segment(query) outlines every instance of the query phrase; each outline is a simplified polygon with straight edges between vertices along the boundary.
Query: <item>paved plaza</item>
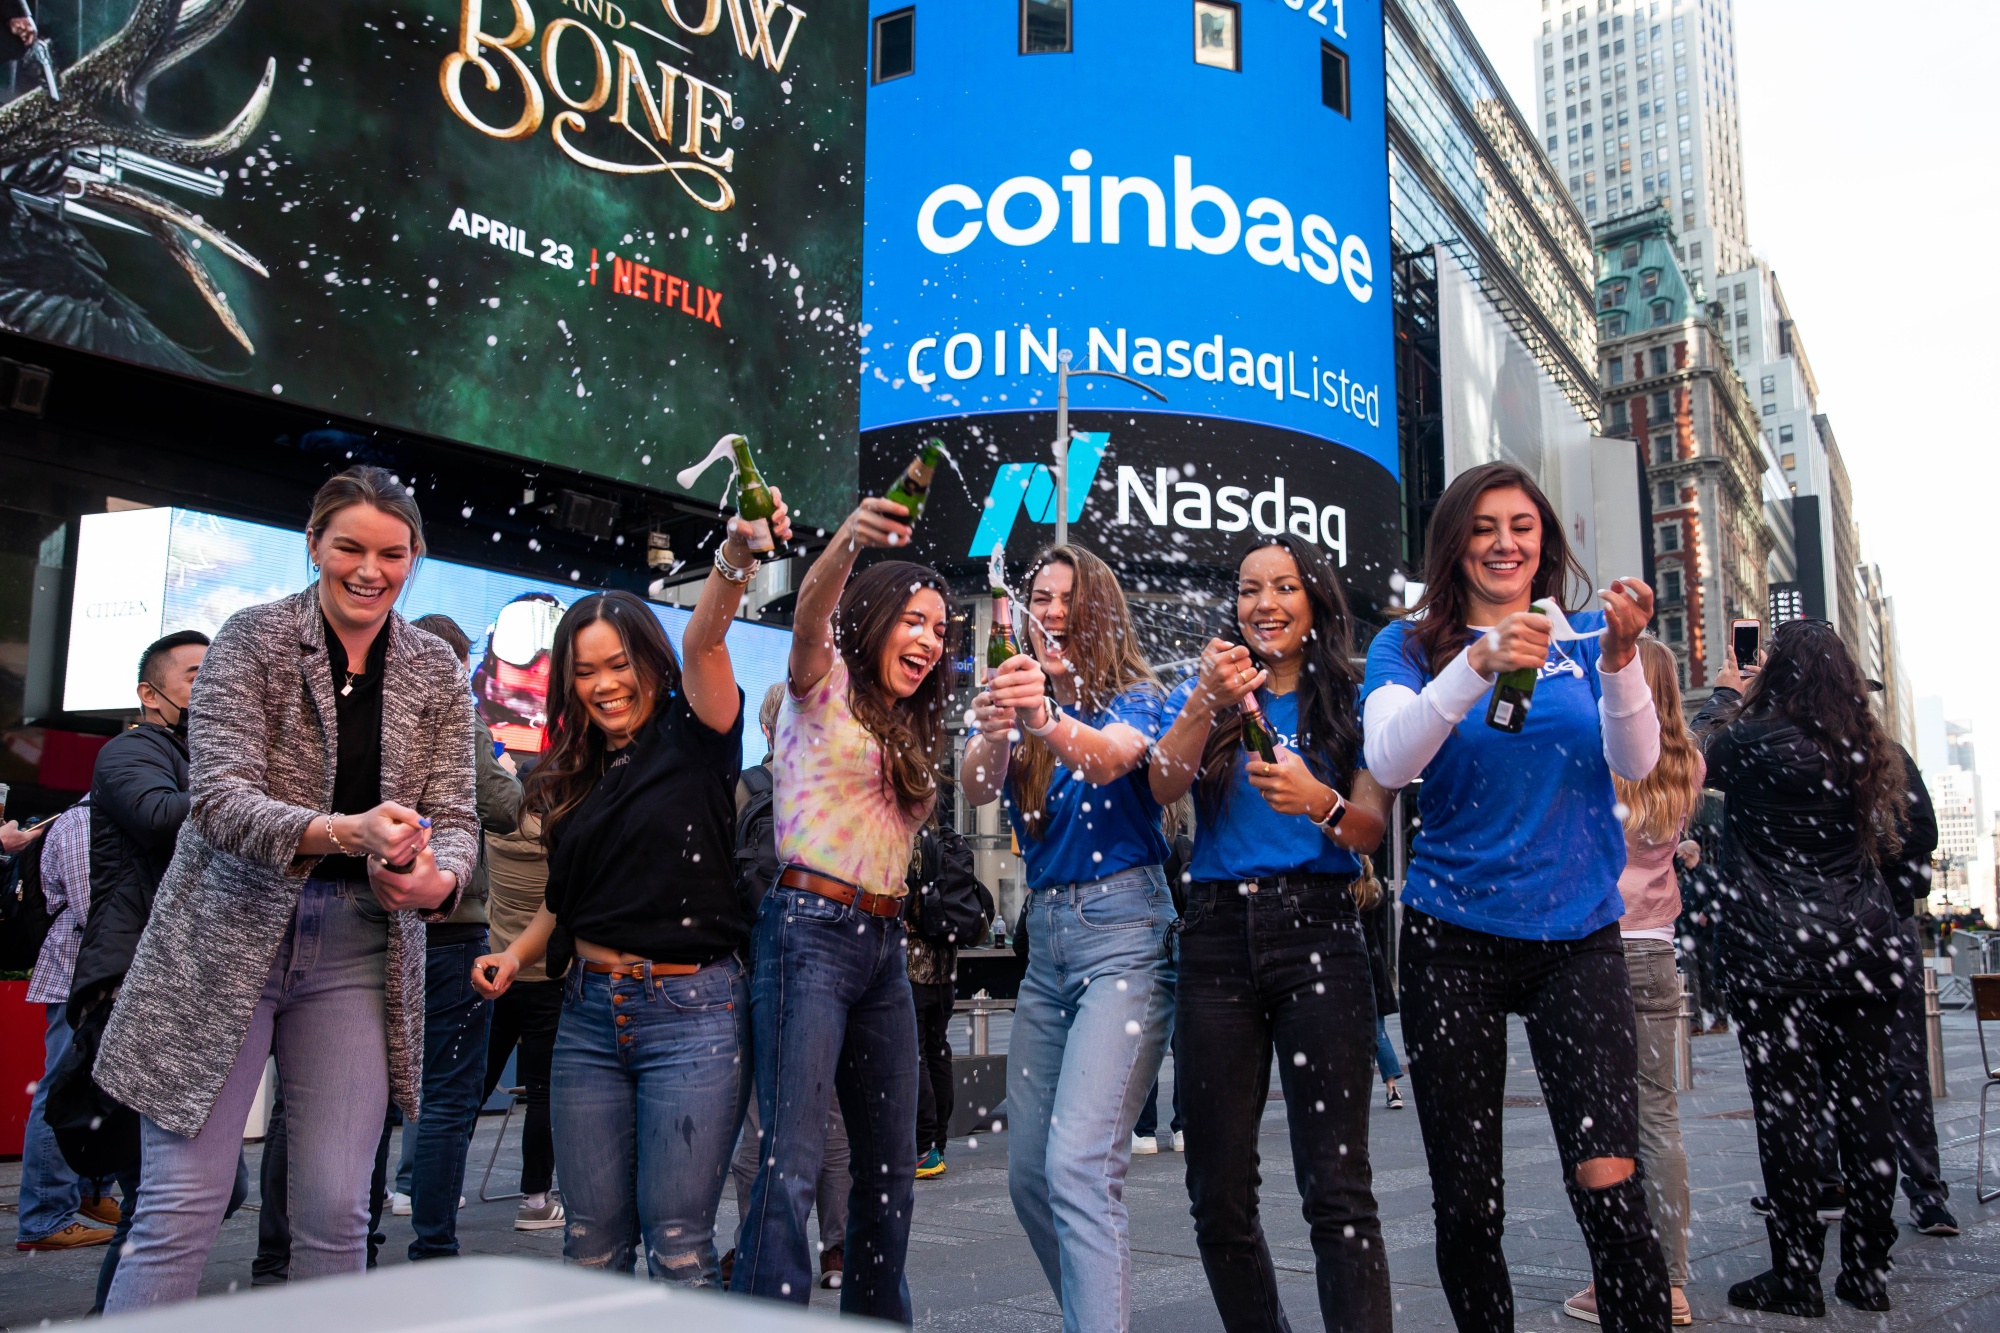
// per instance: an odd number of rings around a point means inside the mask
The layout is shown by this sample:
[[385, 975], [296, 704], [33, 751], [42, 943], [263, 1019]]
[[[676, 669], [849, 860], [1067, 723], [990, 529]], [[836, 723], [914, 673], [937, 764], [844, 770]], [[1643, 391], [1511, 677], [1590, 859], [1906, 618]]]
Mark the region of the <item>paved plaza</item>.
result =
[[[1763, 1227], [1747, 1200], [1762, 1190], [1748, 1100], [1734, 1037], [1702, 1037], [1694, 1045], [1697, 1087], [1680, 1102], [1696, 1201], [1691, 1302], [1699, 1324], [1740, 1324], [1766, 1329], [2000, 1331], [2000, 1201], [1982, 1210], [1973, 1201], [1978, 1046], [1969, 1017], [1944, 1020], [1952, 1093], [1937, 1109], [1944, 1164], [1963, 1234], [1955, 1239], [1924, 1238], [1904, 1226], [1889, 1287], [1896, 1308], [1887, 1315], [1864, 1315], [1831, 1298], [1838, 1244], [1829, 1243], [1829, 1317], [1824, 1322], [1751, 1315], [1726, 1305], [1726, 1287], [1768, 1265]], [[989, 1134], [951, 1153], [947, 1175], [918, 1185], [910, 1271], [919, 1329], [1037, 1333], [1061, 1327], [1057, 1307], [1012, 1213], [1006, 1190], [1004, 1134]], [[1561, 1301], [1588, 1281], [1588, 1260], [1559, 1181], [1554, 1147], [1522, 1034], [1516, 1024], [1507, 1112], [1508, 1243], [1521, 1328], [1581, 1330], [1584, 1326], [1559, 1314]], [[1179, 1156], [1136, 1157], [1126, 1191], [1133, 1218], [1137, 1333], [1172, 1333], [1219, 1328], [1194, 1244]], [[1394, 1279], [1400, 1329], [1447, 1329], [1451, 1323], [1434, 1267], [1429, 1184], [1413, 1105], [1402, 1112], [1375, 1111], [1371, 1133], [1375, 1180]], [[1318, 1328], [1309, 1246], [1292, 1175], [1282, 1102], [1273, 1098], [1263, 1126], [1264, 1217], [1293, 1327]], [[8, 1248], [0, 1256], [0, 1325], [17, 1330], [76, 1318], [87, 1308], [101, 1251], [27, 1255]], [[500, 1119], [487, 1117], [475, 1140], [460, 1235], [467, 1253], [560, 1258], [561, 1232], [515, 1233], [512, 1202], [479, 1203], [476, 1192]], [[203, 1291], [223, 1292], [248, 1282], [258, 1214], [248, 1207], [224, 1227], [208, 1268]], [[493, 1189], [508, 1189], [518, 1162], [518, 1119], [503, 1148]], [[384, 1263], [401, 1263], [410, 1235], [407, 1218], [391, 1219]], [[12, 1202], [19, 1165], [0, 1166], [0, 1195]], [[734, 1198], [725, 1190], [721, 1232], [734, 1232]], [[815, 1290], [814, 1305], [834, 1309], [837, 1293]], [[1005, 1049], [1005, 1019], [994, 1023], [994, 1048]]]

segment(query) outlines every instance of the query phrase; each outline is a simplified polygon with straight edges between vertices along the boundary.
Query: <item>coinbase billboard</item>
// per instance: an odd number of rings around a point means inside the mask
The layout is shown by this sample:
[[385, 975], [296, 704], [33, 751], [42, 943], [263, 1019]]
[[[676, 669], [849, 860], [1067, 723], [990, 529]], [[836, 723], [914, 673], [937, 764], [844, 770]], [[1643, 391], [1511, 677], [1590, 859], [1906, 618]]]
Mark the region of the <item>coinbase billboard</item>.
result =
[[1287, 532], [1322, 543], [1353, 576], [1394, 556], [1397, 463], [1381, 16], [1378, 0], [1247, 0], [1241, 5], [1165, 0], [1100, 0], [1053, 6], [998, 0], [901, 6], [879, 0], [875, 19], [911, 23], [906, 75], [886, 65], [878, 39], [869, 97], [861, 414], [864, 483], [884, 484], [925, 434], [942, 434], [964, 469], [965, 495], [944, 479], [925, 517], [934, 558], [973, 558], [999, 536], [1021, 550], [1047, 539], [1055, 495], [1047, 473], [1058, 362], [1137, 376], [1166, 396], [1164, 406], [1115, 381], [1072, 381], [1071, 520], [1079, 537], [1142, 563], [1212, 563], [1230, 558], [1251, 531]]

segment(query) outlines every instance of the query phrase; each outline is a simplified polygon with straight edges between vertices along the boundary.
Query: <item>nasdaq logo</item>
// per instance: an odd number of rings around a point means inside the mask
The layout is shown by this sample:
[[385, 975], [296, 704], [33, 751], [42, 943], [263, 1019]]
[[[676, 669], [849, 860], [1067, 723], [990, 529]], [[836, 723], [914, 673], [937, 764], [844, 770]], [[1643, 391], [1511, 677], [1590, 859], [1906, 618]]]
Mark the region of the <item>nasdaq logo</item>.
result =
[[[980, 559], [990, 555], [996, 546], [1005, 545], [1024, 507], [1032, 523], [1053, 524], [1056, 510], [1056, 489], [1049, 465], [1041, 463], [1013, 462], [1001, 466], [985, 501], [982, 517], [967, 554]], [[1108, 431], [1074, 433], [1067, 453], [1067, 523], [1079, 522], [1108, 444]]]

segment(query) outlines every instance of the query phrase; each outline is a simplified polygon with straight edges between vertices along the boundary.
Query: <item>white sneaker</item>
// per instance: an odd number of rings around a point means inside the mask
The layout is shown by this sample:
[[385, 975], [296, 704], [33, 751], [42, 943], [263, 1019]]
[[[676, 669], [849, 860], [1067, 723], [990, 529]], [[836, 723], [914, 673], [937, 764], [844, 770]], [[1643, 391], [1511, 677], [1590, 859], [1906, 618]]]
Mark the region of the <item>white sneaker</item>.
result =
[[1134, 1155], [1144, 1155], [1157, 1154], [1159, 1150], [1159, 1143], [1156, 1136], [1140, 1136], [1135, 1134], [1132, 1139], [1132, 1145], [1131, 1150]]
[[391, 1212], [393, 1216], [409, 1216], [412, 1212], [412, 1203], [410, 1195], [399, 1192], [392, 1192], [389, 1197]]
[[1177, 1153], [1185, 1153], [1185, 1133], [1177, 1130], [1172, 1132], [1172, 1150]]

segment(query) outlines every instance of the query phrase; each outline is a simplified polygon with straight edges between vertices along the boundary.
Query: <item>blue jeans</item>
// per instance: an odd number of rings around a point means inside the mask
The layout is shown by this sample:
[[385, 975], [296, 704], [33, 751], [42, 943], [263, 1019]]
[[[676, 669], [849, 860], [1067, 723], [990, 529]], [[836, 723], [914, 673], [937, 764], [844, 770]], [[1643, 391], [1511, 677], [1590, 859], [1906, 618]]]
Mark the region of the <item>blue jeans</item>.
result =
[[[458, 1200], [462, 1196], [467, 1152], [480, 1105], [492, 1008], [470, 986], [473, 961], [489, 951], [484, 934], [478, 941], [436, 946], [427, 950], [422, 1114], [414, 1126], [405, 1126], [402, 1156], [413, 1168], [408, 1178], [415, 1238], [407, 1251], [411, 1260], [456, 1256], [460, 1252], [456, 1229]], [[405, 1179], [399, 1171], [398, 1189]]]
[[853, 1185], [850, 1190], [841, 1310], [910, 1325], [913, 1313], [905, 1272], [914, 1191], [918, 1055], [914, 1001], [907, 977], [906, 932], [901, 920], [871, 916], [812, 893], [775, 886], [762, 900], [755, 935], [756, 970], [752, 985], [757, 1094], [767, 1144], [742, 1230], [731, 1290], [805, 1305], [815, 1275], [807, 1226], [827, 1137], [828, 1107], [837, 1092], [849, 1136]]
[[1008, 1061], [1009, 1189], [1016, 1213], [1062, 1307], [1066, 1333], [1124, 1329], [1129, 1325], [1132, 1291], [1128, 1213], [1122, 1198], [1134, 1124], [1161, 1065], [1172, 1019], [1173, 971], [1166, 955], [1166, 933], [1176, 914], [1160, 867], [1150, 865], [1091, 882], [1034, 890], [1029, 897], [1027, 933], [1033, 944], [1017, 1001]]
[[276, 1054], [286, 1108], [292, 1281], [363, 1270], [365, 1264], [369, 1174], [389, 1091], [384, 986], [388, 920], [365, 883], [308, 880], [232, 1068], [202, 1130], [190, 1140], [141, 1117], [141, 1177], [136, 1217], [104, 1306], [110, 1315], [193, 1298], [237, 1179], [243, 1131], [269, 1055]]
[[63, 1230], [73, 1222], [86, 1184], [92, 1198], [108, 1195], [109, 1181], [81, 1181], [67, 1164], [44, 1117], [47, 1077], [70, 1046], [73, 1034], [62, 1003], [45, 1004], [45, 1058], [43, 1078], [37, 1082], [32, 1096], [24, 1144], [18, 1202], [18, 1242], [36, 1242]]
[[557, 1168], [567, 1210], [563, 1257], [567, 1263], [624, 1273], [634, 1272], [637, 1248], [643, 1241], [648, 1271], [653, 1279], [689, 1286], [716, 1285], [715, 1217], [749, 1083], [742, 1055], [749, 1015], [743, 969], [732, 957], [687, 974], [627, 978], [587, 972], [580, 957], [570, 968], [552, 1062], [550, 1107]]
[[1386, 1018], [1378, 1013], [1376, 1020], [1376, 1047], [1375, 1058], [1379, 1075], [1385, 1083], [1403, 1076], [1404, 1071], [1386, 1027]]

